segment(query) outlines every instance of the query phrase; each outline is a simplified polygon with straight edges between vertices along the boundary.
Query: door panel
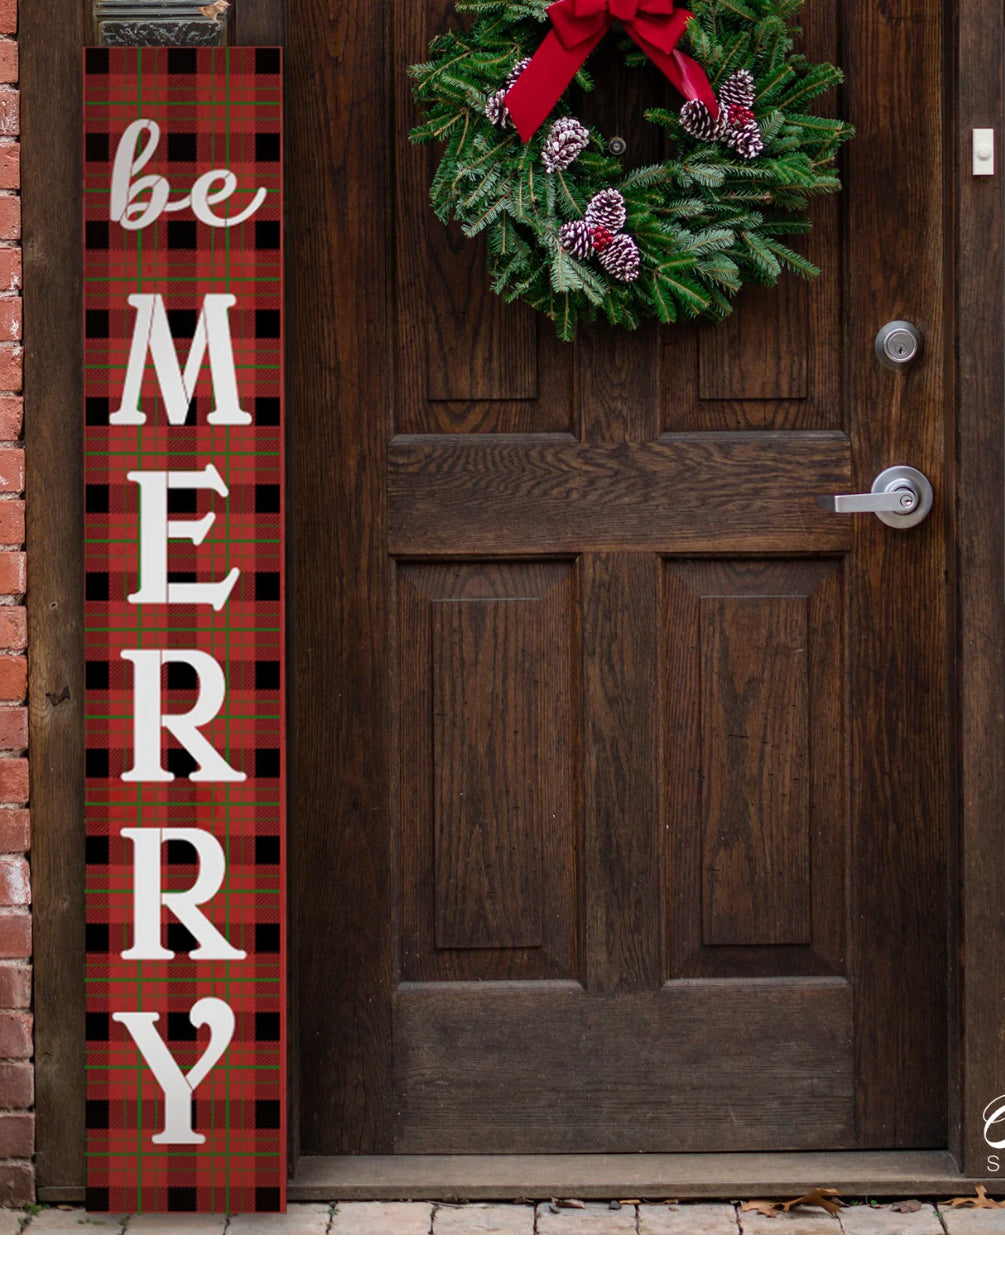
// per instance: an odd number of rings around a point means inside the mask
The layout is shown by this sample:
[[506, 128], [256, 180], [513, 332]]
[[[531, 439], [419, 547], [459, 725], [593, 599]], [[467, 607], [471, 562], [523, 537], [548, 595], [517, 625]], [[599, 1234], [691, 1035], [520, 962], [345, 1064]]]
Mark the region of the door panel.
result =
[[[294, 246], [293, 282], [333, 270], [318, 322], [294, 313], [291, 401], [304, 420], [292, 435], [301, 517], [299, 653], [333, 685], [301, 706], [300, 782], [303, 1140], [305, 1152], [501, 1152], [738, 1150], [941, 1145], [945, 1139], [945, 662], [941, 8], [931, 0], [895, 0], [893, 13], [860, 0], [820, 0], [805, 13], [807, 55], [844, 65], [849, 87], [840, 109], [859, 129], [844, 158], [845, 196], [814, 206], [809, 254], [824, 269], [819, 281], [744, 292], [730, 321], [622, 333], [591, 325], [567, 348], [542, 320], [491, 295], [478, 246], [439, 224], [425, 207], [433, 154], [406, 141], [414, 117], [406, 71], [450, 12], [449, 0], [309, 2], [291, 31], [290, 80], [324, 84], [325, 109], [352, 124], [307, 146], [296, 127], [312, 118], [307, 99], [291, 101], [291, 171], [322, 225]], [[598, 90], [580, 103], [585, 117], [629, 140], [629, 161], [659, 158], [662, 142], [641, 111], [673, 94], [654, 70], [622, 74], [616, 49], [598, 49]], [[897, 462], [919, 466], [937, 487], [933, 517], [909, 533], [820, 510], [816, 495], [868, 488], [876, 472]], [[871, 351], [876, 328], [899, 315], [923, 327], [927, 352], [907, 373], [881, 369]]]

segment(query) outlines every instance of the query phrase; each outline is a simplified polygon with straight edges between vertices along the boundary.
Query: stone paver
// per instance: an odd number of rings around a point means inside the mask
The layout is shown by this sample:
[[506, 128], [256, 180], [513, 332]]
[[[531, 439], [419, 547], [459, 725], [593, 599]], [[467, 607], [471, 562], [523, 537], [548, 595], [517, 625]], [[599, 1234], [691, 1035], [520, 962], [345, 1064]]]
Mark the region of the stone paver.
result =
[[736, 1219], [736, 1212], [731, 1204], [717, 1203], [691, 1203], [678, 1205], [640, 1205], [638, 1211], [638, 1234], [646, 1235], [739, 1235], [739, 1230]]
[[844, 1207], [840, 1216], [840, 1222], [845, 1235], [942, 1235], [944, 1231], [934, 1206], [925, 1203], [918, 1211], [904, 1213], [896, 1211], [890, 1204], [875, 1207], [866, 1205]]
[[811, 1207], [800, 1207], [787, 1212], [780, 1212], [774, 1218], [763, 1215], [755, 1211], [742, 1212], [738, 1214], [742, 1233], [746, 1235], [779, 1235], [783, 1234], [802, 1235], [818, 1234], [839, 1235], [843, 1232], [838, 1217], [821, 1208]]
[[437, 1206], [433, 1216], [433, 1235], [439, 1235], [533, 1235], [535, 1211], [533, 1204], [473, 1203], [459, 1206], [447, 1205]]
[[175, 1213], [154, 1213], [131, 1216], [126, 1223], [126, 1235], [223, 1235], [227, 1221], [226, 1216], [221, 1214]]
[[12, 1209], [0, 1209], [0, 1236], [16, 1235], [20, 1233], [23, 1213]]
[[123, 1218], [105, 1214], [87, 1214], [83, 1208], [75, 1208], [70, 1210], [42, 1209], [37, 1214], [29, 1215], [23, 1233], [27, 1235], [121, 1235]]
[[538, 1204], [536, 1222], [537, 1235], [573, 1235], [636, 1234], [636, 1214], [633, 1206], [623, 1206], [617, 1209], [611, 1209], [609, 1201], [596, 1202], [586, 1202], [583, 1209], [561, 1208], [556, 1211], [547, 1203]]
[[947, 1233], [951, 1235], [986, 1235], [1005, 1234], [1005, 1208], [998, 1209], [943, 1209], [941, 1215]]
[[329, 1234], [356, 1235], [382, 1234], [393, 1235], [422, 1235], [430, 1233], [433, 1205], [427, 1202], [388, 1202], [346, 1201], [337, 1203]]
[[227, 1228], [227, 1235], [247, 1236], [252, 1235], [326, 1235], [332, 1208], [327, 1203], [311, 1203], [306, 1204], [289, 1204], [287, 1214], [271, 1213], [243, 1214], [232, 1218]]

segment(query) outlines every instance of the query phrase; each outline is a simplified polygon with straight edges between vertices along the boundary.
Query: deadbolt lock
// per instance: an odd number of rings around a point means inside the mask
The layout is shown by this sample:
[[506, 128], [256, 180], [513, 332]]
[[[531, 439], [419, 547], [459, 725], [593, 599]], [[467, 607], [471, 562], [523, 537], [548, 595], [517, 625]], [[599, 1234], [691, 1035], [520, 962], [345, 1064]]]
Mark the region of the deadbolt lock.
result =
[[875, 348], [878, 359], [886, 366], [898, 368], [906, 366], [920, 355], [923, 343], [922, 334], [916, 326], [906, 321], [899, 320], [886, 323], [876, 335]]

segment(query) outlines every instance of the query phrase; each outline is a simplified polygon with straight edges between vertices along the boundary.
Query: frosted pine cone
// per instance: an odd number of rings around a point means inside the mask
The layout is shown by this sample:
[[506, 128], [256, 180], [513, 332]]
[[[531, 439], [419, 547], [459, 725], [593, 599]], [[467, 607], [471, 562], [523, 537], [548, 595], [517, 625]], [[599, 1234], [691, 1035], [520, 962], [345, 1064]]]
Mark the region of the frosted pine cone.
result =
[[590, 228], [603, 227], [614, 233], [620, 232], [626, 221], [626, 208], [623, 196], [618, 190], [610, 188], [597, 193], [588, 203], [585, 214], [585, 221]]
[[730, 128], [725, 137], [726, 143], [737, 151], [742, 158], [749, 160], [759, 155], [764, 150], [764, 144], [757, 124], [753, 121], [739, 128]]
[[509, 73], [502, 87], [489, 95], [486, 102], [484, 113], [492, 124], [498, 126], [507, 126], [511, 125], [509, 113], [505, 105], [505, 96], [514, 85], [531, 61], [528, 57], [518, 62]]
[[680, 111], [680, 122], [685, 131], [703, 141], [718, 139], [722, 134], [725, 112], [721, 109], [718, 118], [714, 118], [706, 105], [701, 100], [686, 100]]
[[564, 224], [561, 229], [560, 236], [563, 249], [573, 257], [581, 261], [589, 258], [593, 251], [593, 245], [591, 235], [591, 230], [585, 221], [581, 220]]
[[718, 98], [721, 105], [726, 107], [737, 105], [749, 108], [753, 105], [756, 95], [756, 85], [750, 70], [742, 69], [737, 71], [726, 79], [720, 90]]
[[586, 127], [574, 117], [565, 117], [555, 121], [550, 129], [542, 151], [542, 160], [548, 174], [567, 169], [589, 143], [589, 133]]
[[640, 273], [640, 253], [637, 245], [630, 235], [620, 234], [613, 238], [612, 242], [600, 255], [600, 261], [605, 270], [617, 280], [624, 282], [634, 281]]

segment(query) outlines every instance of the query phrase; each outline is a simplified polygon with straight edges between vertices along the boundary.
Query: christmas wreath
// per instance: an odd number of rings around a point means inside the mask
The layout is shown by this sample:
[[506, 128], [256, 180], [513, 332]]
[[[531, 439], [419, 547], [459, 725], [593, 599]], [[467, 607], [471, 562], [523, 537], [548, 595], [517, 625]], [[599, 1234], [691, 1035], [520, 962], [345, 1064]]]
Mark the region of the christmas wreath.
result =
[[[449, 29], [433, 38], [429, 60], [410, 69], [424, 121], [410, 133], [413, 141], [446, 145], [429, 193], [439, 219], [455, 219], [469, 237], [485, 234], [492, 288], [507, 300], [522, 299], [554, 320], [560, 338], [572, 340], [578, 320], [604, 315], [612, 324], [634, 328], [646, 316], [669, 322], [699, 314], [719, 320], [731, 311], [731, 300], [745, 283], [775, 284], [784, 267], [809, 278], [819, 270], [787, 242], [811, 227], [804, 213], [809, 196], [840, 189], [833, 167], [839, 145], [853, 133], [845, 123], [808, 112], [811, 101], [843, 79], [831, 64], [813, 64], [794, 50], [794, 17], [802, 0], [693, 0], [691, 12], [675, 7], [671, 0], [458, 0], [457, 10], [471, 16], [465, 29]], [[652, 107], [644, 117], [667, 134], [666, 160], [626, 170], [619, 158], [623, 143], [584, 125], [575, 115], [572, 91], [593, 89], [585, 58], [619, 24], [627, 66], [655, 62], [684, 99], [680, 110]]]

